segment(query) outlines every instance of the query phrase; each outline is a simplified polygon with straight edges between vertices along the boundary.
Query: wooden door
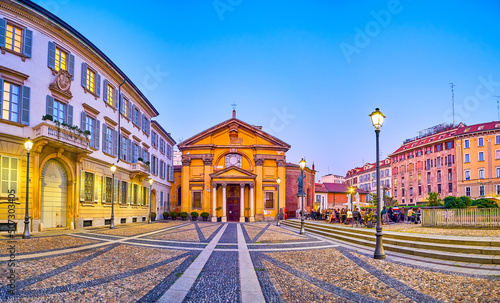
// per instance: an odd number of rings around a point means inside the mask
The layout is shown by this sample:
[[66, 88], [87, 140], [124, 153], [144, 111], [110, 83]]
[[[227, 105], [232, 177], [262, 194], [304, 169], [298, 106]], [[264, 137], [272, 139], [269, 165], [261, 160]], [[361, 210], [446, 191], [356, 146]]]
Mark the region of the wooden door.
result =
[[49, 160], [45, 165], [42, 171], [43, 178], [42, 183], [41, 221], [44, 225], [44, 228], [62, 227], [66, 226], [67, 191], [67, 176], [64, 167], [56, 160]]

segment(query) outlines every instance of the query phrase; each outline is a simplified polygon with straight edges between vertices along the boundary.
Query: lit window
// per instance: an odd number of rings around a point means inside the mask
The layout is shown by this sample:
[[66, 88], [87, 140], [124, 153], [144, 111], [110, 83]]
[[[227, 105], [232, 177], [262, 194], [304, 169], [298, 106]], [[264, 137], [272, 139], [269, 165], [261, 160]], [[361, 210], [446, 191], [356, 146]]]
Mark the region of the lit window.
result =
[[96, 80], [95, 82], [96, 75], [94, 71], [93, 71], [89, 68], [87, 68], [86, 86], [87, 90], [88, 90], [93, 93], [96, 93], [96, 85], [95, 87]]
[[125, 99], [124, 100], [122, 107], [123, 114], [125, 117], [129, 117], [129, 109], [128, 107], [129, 101]]
[[106, 89], [107, 91], [107, 102], [110, 106], [114, 107], [115, 106], [114, 101], [114, 88], [110, 85], [108, 84]]
[[4, 81], [3, 92], [3, 102], [1, 103], [2, 107], [2, 111], [1, 116], [2, 119], [9, 120], [15, 122], [19, 122], [19, 113], [20, 91], [20, 86]]
[[94, 201], [94, 177], [95, 177], [93, 173], [85, 172], [84, 195], [84, 200], [88, 202], [90, 202]]
[[6, 30], [6, 34], [5, 47], [18, 53], [21, 53], [22, 30], [22, 29], [13, 25], [9, 24], [7, 24]]
[[60, 48], [56, 47], [55, 54], [55, 65], [54, 67], [56, 71], [63, 70], [67, 70], [67, 56], [66, 52], [62, 51]]
[[1, 170], [0, 178], [1, 188], [1, 192], [0, 192], [2, 196], [9, 194], [11, 190], [14, 190], [14, 194], [18, 195], [18, 193], [19, 161], [17, 158], [2, 156], [1, 159], [1, 165], [0, 172]]

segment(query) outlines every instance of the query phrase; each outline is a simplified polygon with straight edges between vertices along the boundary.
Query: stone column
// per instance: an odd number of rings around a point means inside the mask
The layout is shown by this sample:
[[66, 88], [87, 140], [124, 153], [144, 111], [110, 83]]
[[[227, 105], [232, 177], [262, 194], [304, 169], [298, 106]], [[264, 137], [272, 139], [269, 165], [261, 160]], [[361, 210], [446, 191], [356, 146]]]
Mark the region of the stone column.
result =
[[185, 212], [189, 211], [189, 207], [191, 199], [190, 194], [191, 196], [190, 183], [190, 168], [191, 160], [188, 158], [184, 158], [183, 156], [182, 162], [181, 187], [182, 197], [181, 201], [180, 212], [187, 211]]
[[212, 214], [212, 222], [217, 222], [217, 210], [216, 212], [217, 204], [217, 185], [218, 184], [214, 183], [212, 185], [213, 198], [212, 205], [213, 216]]
[[254, 185], [252, 182], [250, 185], [250, 202], [249, 200], [250, 208], [250, 217], [249, 221], [252, 222], [256, 221], [255, 220], [254, 215], [255, 208], [254, 193]]
[[244, 194], [245, 184], [241, 182], [240, 187], [240, 222], [245, 222], [245, 215], [244, 211], [245, 205]]
[[226, 190], [227, 184], [225, 183], [222, 184], [223, 189], [222, 204], [222, 222], [227, 222], [227, 218], [226, 214], [227, 208], [226, 194]]

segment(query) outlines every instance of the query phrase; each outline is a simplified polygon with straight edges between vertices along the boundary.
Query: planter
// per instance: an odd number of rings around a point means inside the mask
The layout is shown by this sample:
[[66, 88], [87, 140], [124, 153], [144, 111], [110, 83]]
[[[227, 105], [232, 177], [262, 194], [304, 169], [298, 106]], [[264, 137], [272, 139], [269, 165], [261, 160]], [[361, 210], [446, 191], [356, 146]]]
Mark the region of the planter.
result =
[[151, 217], [151, 221], [155, 221], [156, 217]]
[[181, 217], [182, 222], [183, 221], [186, 221], [187, 219], [187, 217]]
[[217, 217], [217, 222], [222, 222], [222, 217]]
[[208, 217], [203, 217], [203, 221], [208, 221]]
[[193, 221], [197, 221], [197, 217], [191, 217], [192, 222]]
[[245, 217], [245, 222], [249, 222], [249, 217]]

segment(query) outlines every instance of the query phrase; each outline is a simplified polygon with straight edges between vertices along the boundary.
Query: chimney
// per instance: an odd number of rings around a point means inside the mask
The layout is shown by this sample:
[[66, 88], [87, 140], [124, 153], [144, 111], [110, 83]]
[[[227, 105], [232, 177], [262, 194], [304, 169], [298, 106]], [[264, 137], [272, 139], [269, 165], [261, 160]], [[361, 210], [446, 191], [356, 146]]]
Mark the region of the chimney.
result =
[[236, 118], [236, 110], [233, 109], [232, 114], [232, 118]]
[[314, 161], [312, 165], [312, 170], [315, 171], [315, 166]]

